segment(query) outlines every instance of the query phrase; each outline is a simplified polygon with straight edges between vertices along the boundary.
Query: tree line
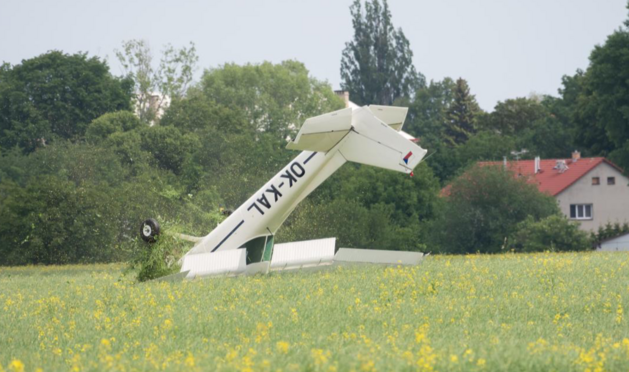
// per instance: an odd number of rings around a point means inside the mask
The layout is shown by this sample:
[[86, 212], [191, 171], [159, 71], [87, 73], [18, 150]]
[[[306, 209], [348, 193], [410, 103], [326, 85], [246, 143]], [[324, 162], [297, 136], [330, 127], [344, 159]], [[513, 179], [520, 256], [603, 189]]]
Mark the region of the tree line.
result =
[[[114, 77], [106, 61], [93, 56], [52, 51], [14, 65], [2, 64], [0, 72], [0, 264], [46, 264], [126, 260], [142, 247], [137, 240], [138, 225], [145, 217], [154, 217], [190, 234], [208, 234], [224, 217], [219, 211], [237, 207], [296, 154], [284, 149], [287, 138], [295, 135], [304, 119], [344, 107], [327, 82], [314, 78], [299, 61], [238, 65], [229, 63], [204, 70], [200, 82], [191, 81], [198, 60], [194, 44], [178, 49], [167, 45], [156, 65], [152, 49], [144, 41], [127, 41], [117, 54], [126, 74]], [[412, 49], [402, 30], [394, 28], [387, 2], [356, 0], [350, 8], [355, 33], [341, 55], [342, 88], [350, 92], [350, 99], [360, 105], [379, 104], [410, 107], [404, 130], [420, 139], [420, 145], [429, 150], [429, 158], [416, 169], [414, 177], [348, 163], [301, 204], [278, 233], [277, 242], [335, 236], [343, 246], [389, 249], [437, 251], [447, 253], [587, 249], [593, 240], [561, 216], [554, 199], [540, 193], [532, 186], [500, 169], [472, 167], [477, 161], [500, 159], [514, 149], [527, 148], [531, 156], [564, 157], [577, 147], [586, 156], [606, 156], [622, 167], [629, 167], [628, 82], [629, 22], [592, 51], [589, 68], [564, 77], [559, 96], [520, 97], [499, 102], [491, 113], [481, 110], [464, 78], [429, 81], [414, 68]], [[440, 197], [440, 190], [450, 183], [449, 195]], [[556, 236], [543, 233], [550, 228], [563, 233]]]

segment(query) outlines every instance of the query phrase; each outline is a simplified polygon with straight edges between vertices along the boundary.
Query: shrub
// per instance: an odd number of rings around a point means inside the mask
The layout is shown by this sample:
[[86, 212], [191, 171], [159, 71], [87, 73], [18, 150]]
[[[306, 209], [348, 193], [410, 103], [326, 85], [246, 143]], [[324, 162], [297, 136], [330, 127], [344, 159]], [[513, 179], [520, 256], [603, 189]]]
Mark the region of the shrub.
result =
[[183, 240], [176, 237], [176, 231], [181, 230], [174, 225], [166, 223], [163, 227], [166, 231], [157, 237], [155, 242], [151, 244], [145, 242], [138, 238], [134, 239], [135, 256], [130, 265], [130, 269], [138, 269], [137, 276], [137, 280], [141, 282], [147, 281], [179, 272], [180, 267], [179, 261], [183, 256], [191, 247], [191, 243]]
[[536, 186], [523, 177], [518, 177], [511, 172], [500, 167], [488, 166], [474, 166], [453, 182], [444, 199], [444, 205], [439, 215], [425, 226], [430, 242], [435, 249], [445, 253], [496, 253], [506, 248], [507, 238], [516, 231], [516, 225], [531, 216], [535, 221], [560, 212], [555, 200], [552, 196], [539, 192]]
[[586, 250], [591, 246], [586, 232], [580, 231], [578, 223], [569, 221], [564, 215], [556, 214], [537, 221], [531, 216], [517, 225], [517, 230], [514, 236], [513, 247], [516, 251], [527, 252], [554, 251], [579, 251]]

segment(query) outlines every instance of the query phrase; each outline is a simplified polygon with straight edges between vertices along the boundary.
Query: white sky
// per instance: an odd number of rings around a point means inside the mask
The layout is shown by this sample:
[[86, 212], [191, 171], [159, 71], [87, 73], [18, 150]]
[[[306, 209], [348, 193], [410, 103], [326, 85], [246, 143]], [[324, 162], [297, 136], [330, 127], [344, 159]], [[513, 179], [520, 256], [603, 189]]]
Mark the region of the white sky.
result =
[[[229, 62], [241, 63], [295, 59], [304, 62], [315, 78], [329, 81], [336, 90], [340, 85], [340, 61], [345, 42], [350, 40], [353, 33], [349, 11], [350, 0], [264, 0], [150, 1], [114, 0], [104, 1], [54, 0], [0, 0], [0, 60], [14, 64], [54, 49], [70, 53], [81, 51], [107, 58], [114, 74], [122, 73], [113, 52], [123, 40], [145, 39], [158, 51], [166, 42], [178, 47], [192, 41], [196, 44], [201, 69]], [[482, 108], [490, 111], [497, 101], [536, 93], [556, 95], [562, 76], [587, 67], [589, 54], [595, 45], [603, 43], [608, 35], [621, 26], [627, 15], [626, 0], [389, 0], [394, 26], [402, 28], [410, 42], [416, 67], [429, 80], [439, 80], [446, 76], [467, 79]]]

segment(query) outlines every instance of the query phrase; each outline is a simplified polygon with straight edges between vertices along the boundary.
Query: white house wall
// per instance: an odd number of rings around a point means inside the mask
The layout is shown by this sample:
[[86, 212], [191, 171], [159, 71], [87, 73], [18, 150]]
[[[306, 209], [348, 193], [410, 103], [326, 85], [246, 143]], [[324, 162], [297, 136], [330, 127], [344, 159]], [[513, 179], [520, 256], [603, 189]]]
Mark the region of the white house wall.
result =
[[[580, 223], [582, 230], [595, 230], [609, 222], [613, 223], [618, 222], [620, 223], [629, 222], [629, 178], [625, 177], [616, 169], [608, 164], [603, 162], [561, 193], [556, 196], [561, 210], [566, 216], [570, 217], [570, 204], [592, 204], [592, 219], [588, 220], [574, 220]], [[607, 177], [615, 177], [615, 185], [607, 185]], [[592, 177], [599, 177], [600, 181], [599, 185], [592, 185]]]

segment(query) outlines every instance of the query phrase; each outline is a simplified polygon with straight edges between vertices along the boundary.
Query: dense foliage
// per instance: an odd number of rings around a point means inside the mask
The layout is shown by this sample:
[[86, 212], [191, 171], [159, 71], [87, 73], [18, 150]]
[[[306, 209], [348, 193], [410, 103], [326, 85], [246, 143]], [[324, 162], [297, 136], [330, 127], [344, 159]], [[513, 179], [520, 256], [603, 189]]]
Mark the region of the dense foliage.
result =
[[95, 57], [88, 58], [86, 54], [67, 55], [59, 51], [53, 51], [12, 66], [5, 64], [0, 67], [0, 146], [7, 148], [17, 146], [26, 151], [32, 151], [58, 138], [65, 139], [77, 139], [84, 135], [87, 125], [94, 119], [107, 112], [130, 109], [132, 81], [128, 79], [120, 79], [112, 76], [106, 63]]
[[446, 191], [447, 195], [444, 199], [444, 205], [437, 217], [428, 224], [433, 249], [446, 253], [467, 253], [472, 252], [495, 253], [509, 249], [509, 239], [517, 230], [517, 224], [528, 218], [538, 220], [560, 212], [554, 197], [542, 193], [524, 177], [518, 177], [510, 171], [494, 166], [473, 166], [465, 174], [454, 181]]
[[[128, 41], [118, 54], [128, 76], [113, 77], [106, 62], [96, 57], [52, 51], [14, 65], [3, 64], [0, 69], [0, 264], [99, 262], [125, 260], [141, 247], [136, 239], [139, 222], [150, 216], [193, 235], [208, 233], [223, 217], [218, 210], [236, 208], [297, 154], [285, 149], [287, 139], [294, 136], [306, 118], [343, 108], [343, 100], [335, 95], [328, 83], [315, 79], [299, 61], [237, 65], [230, 63], [205, 70], [199, 83], [191, 82], [197, 59], [193, 44], [178, 51], [168, 45], [157, 69], [153, 70], [151, 50], [143, 41]], [[523, 157], [563, 158], [576, 148], [586, 156], [608, 156], [622, 167], [629, 167], [629, 85], [629, 23], [615, 32], [591, 53], [589, 68], [563, 78], [559, 97], [541, 96], [519, 97], [499, 102], [491, 112], [480, 111], [470, 87], [463, 78], [425, 82], [423, 75], [414, 69], [410, 44], [401, 30], [393, 27], [387, 1], [355, 1], [350, 8], [355, 33], [343, 52], [341, 64], [342, 88], [350, 91], [350, 100], [359, 104], [396, 104], [410, 107], [404, 130], [419, 139], [419, 144], [430, 151], [425, 162], [416, 169], [413, 177], [349, 163], [301, 204], [278, 233], [277, 241], [337, 236], [342, 246], [465, 253], [509, 250], [582, 249], [583, 239], [568, 222], [556, 216], [559, 212], [553, 198], [540, 194], [533, 185], [502, 170], [470, 167], [481, 160], [501, 160], [515, 150], [529, 149]], [[592, 243], [600, 242], [623, 229], [603, 228], [589, 237]], [[438, 197], [439, 190], [451, 183], [448, 197]], [[556, 241], [548, 231], [561, 231]], [[154, 107], [147, 98], [160, 100]]]
[[553, 251], [553, 252], [586, 250], [591, 248], [591, 243], [586, 232], [579, 229], [578, 223], [570, 221], [563, 215], [555, 214], [537, 221], [530, 216], [519, 224], [512, 243], [514, 250], [524, 252], [532, 252]]

